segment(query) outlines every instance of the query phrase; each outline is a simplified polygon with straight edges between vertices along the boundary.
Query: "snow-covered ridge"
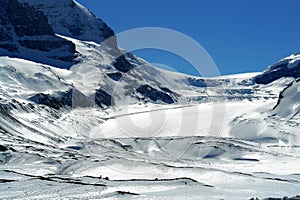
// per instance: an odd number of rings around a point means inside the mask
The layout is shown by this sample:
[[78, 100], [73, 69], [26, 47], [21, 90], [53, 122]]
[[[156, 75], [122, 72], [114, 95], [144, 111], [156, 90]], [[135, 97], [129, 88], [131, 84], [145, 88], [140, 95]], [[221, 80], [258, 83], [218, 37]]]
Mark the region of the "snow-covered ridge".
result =
[[297, 66], [299, 64], [300, 60], [300, 53], [295, 53], [297, 54], [293, 54], [287, 57], [282, 59], [272, 67], [280, 66], [278, 65], [287, 64], [285, 63], [289, 64], [286, 66], [289, 68], [293, 68]]
[[286, 77], [299, 78], [300, 76], [300, 53], [295, 53], [297, 54], [292, 54], [292, 55], [282, 59], [266, 69], [262, 74], [257, 76], [254, 80], [256, 83], [261, 84], [267, 84], [279, 79], [279, 78]]

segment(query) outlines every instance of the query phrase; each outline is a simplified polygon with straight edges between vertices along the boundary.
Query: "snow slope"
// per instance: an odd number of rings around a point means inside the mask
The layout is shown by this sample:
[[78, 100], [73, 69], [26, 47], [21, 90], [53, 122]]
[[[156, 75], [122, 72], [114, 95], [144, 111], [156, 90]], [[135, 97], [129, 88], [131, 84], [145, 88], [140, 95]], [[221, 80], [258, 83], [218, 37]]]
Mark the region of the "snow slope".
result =
[[299, 105], [300, 101], [299, 94], [299, 81], [294, 81], [281, 92], [279, 96], [278, 102], [274, 104], [273, 108], [269, 108], [265, 110], [259, 110], [255, 112], [247, 113], [241, 116], [234, 119], [232, 123], [232, 127], [229, 133], [235, 137], [247, 139], [252, 139], [266, 141], [276, 141], [280, 143], [286, 143], [292, 145], [299, 145], [300, 138], [299, 129]]
[[[209, 197], [213, 199], [241, 199], [241, 198], [296, 195], [300, 188], [298, 172], [299, 166], [299, 147], [295, 140], [287, 135], [278, 135], [278, 131], [273, 133], [273, 139], [268, 135], [263, 137], [259, 132], [261, 126], [256, 125], [236, 128], [236, 120], [246, 121], [252, 118], [265, 122], [271, 121], [271, 113], [279, 98], [273, 97], [238, 100], [229, 98], [225, 103], [211, 101], [202, 103], [166, 105], [148, 103], [128, 105], [104, 109], [98, 107], [90, 108], [55, 109], [32, 102], [27, 97], [39, 92], [50, 93], [58, 87], [67, 89], [79, 82], [71, 77], [77, 76], [75, 71], [56, 68], [18, 59], [1, 57], [1, 69], [9, 72], [1, 73], [1, 85], [2, 89], [0, 127], [2, 144], [7, 150], [1, 152], [1, 179], [4, 183], [1, 198], [15, 198], [22, 199], [67, 197], [68, 198], [103, 198], [108, 197], [147, 199], [161, 199], [165, 197], [171, 199], [185, 198], [190, 199], [203, 199]], [[262, 92], [269, 91], [266, 95], [274, 93], [285, 84], [287, 80], [280, 80], [268, 86], [255, 85], [256, 90]], [[215, 132], [216, 127], [220, 127], [222, 132]], [[45, 79], [52, 85], [42, 84]], [[15, 191], [20, 191], [28, 194], [24, 196]], [[221, 77], [212, 80], [227, 80]], [[237, 75], [234, 79], [241, 79]], [[31, 84], [33, 80], [38, 84]], [[4, 79], [5, 75], [10, 79]], [[297, 130], [297, 124], [293, 130]], [[53, 194], [53, 190], [58, 192]], [[83, 188], [86, 192], [82, 193]]]
[[281, 92], [280, 97], [278, 103], [274, 109], [274, 112], [279, 116], [282, 118], [291, 118], [299, 116], [300, 106], [299, 102], [300, 96], [299, 97], [300, 87], [300, 83], [299, 85], [300, 79], [299, 79], [292, 83], [286, 88]]

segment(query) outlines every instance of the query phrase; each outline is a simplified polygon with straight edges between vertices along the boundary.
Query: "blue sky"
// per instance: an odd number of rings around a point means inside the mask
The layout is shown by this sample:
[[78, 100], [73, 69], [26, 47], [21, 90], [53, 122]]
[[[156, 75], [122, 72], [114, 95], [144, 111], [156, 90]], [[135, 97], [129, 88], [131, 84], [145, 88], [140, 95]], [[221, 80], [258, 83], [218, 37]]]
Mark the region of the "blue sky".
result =
[[[300, 52], [300, 16], [299, 12], [300, 4], [300, 0], [188, 0], [186, 1], [168, 0], [82, 0], [76, 0], [89, 9], [96, 15], [103, 20], [117, 33], [130, 29], [142, 27], [162, 27], [172, 29], [184, 33], [197, 41], [204, 47], [214, 60], [222, 74], [232, 74], [236, 73], [261, 71], [278, 60], [293, 53]], [[195, 74], [196, 72], [186, 61], [170, 53], [156, 50], [139, 50], [134, 53], [150, 62], [171, 66], [178, 71], [189, 74]]]

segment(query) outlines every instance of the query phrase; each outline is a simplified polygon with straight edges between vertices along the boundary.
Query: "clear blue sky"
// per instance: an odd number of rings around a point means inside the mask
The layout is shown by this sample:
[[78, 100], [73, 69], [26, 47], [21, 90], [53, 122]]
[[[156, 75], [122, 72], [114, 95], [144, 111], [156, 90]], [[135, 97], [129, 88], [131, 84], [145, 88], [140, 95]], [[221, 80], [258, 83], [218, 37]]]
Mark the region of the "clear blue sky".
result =
[[[184, 1], [172, 0], [76, 0], [89, 9], [96, 15], [103, 20], [117, 33], [130, 29], [135, 28], [151, 26], [168, 28], [176, 30], [188, 35], [200, 43], [208, 52], [214, 60], [222, 74], [231, 74], [235, 73], [261, 71], [278, 60], [293, 53], [300, 52], [300, 0], [188, 0]], [[195, 73], [186, 61], [172, 54], [155, 50], [134, 51], [134, 53], [153, 63], [159, 63], [171, 66], [184, 73], [191, 74]]]

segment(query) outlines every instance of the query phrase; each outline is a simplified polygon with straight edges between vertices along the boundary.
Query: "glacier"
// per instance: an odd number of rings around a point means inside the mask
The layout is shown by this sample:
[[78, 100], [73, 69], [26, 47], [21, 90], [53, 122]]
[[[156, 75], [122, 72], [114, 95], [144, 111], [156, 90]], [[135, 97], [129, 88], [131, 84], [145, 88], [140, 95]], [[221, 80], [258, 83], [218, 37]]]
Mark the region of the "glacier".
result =
[[[100, 19], [75, 1], [71, 0], [54, 1], [46, 0], [0, 0], [2, 7], [0, 11], [0, 144], [0, 199], [194, 199], [242, 199], [293, 196], [299, 195], [300, 187], [300, 177], [299, 168], [300, 154], [299, 123], [300, 99], [299, 95], [300, 57], [297, 53], [285, 58], [270, 66], [263, 72], [240, 74], [207, 78], [193, 76], [162, 70], [129, 52], [118, 48], [113, 30]], [[22, 11], [11, 15], [16, 6]], [[15, 21], [20, 17], [26, 16], [28, 20]], [[30, 22], [38, 23], [33, 30]], [[47, 31], [40, 31], [44, 27], [48, 27]], [[111, 37], [108, 42], [102, 42]], [[121, 52], [122, 56], [116, 59]]]

